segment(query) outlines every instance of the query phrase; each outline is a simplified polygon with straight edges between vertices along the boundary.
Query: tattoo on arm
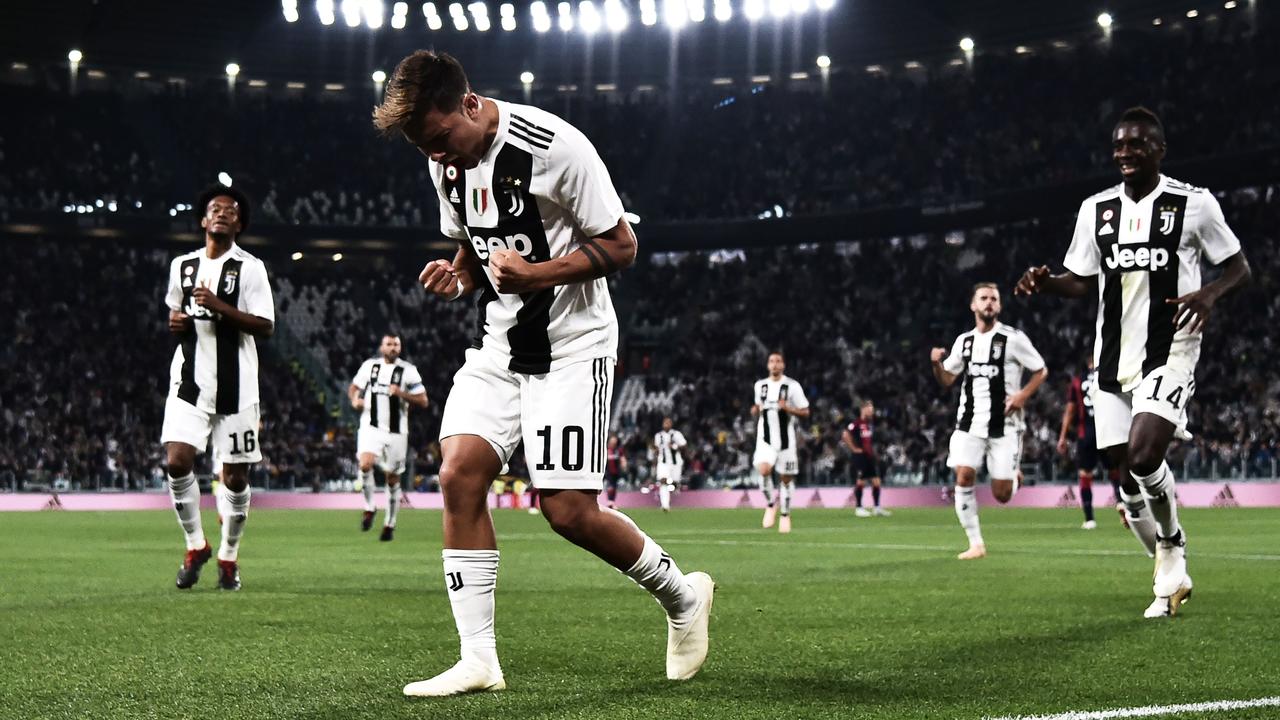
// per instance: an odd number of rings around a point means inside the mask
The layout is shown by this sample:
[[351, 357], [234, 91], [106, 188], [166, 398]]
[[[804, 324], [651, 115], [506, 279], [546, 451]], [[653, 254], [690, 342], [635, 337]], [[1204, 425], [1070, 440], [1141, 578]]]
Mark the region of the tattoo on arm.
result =
[[619, 269], [614, 261], [610, 256], [598, 243], [594, 238], [587, 238], [583, 244], [584, 249], [589, 246], [595, 250], [602, 257], [608, 275], [616, 273]]
[[591, 263], [594, 272], [597, 277], [602, 277], [606, 274], [602, 265], [600, 259], [596, 254], [600, 252], [598, 246], [594, 250], [588, 244], [589, 240], [581, 245], [580, 249], [584, 255], [588, 258]]

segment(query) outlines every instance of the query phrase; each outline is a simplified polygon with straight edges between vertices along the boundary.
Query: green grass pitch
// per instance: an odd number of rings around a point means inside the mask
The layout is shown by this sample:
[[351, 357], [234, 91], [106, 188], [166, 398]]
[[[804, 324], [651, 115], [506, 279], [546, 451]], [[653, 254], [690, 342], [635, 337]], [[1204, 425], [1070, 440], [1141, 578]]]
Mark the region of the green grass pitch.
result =
[[[707, 570], [717, 582], [710, 658], [697, 679], [679, 684], [664, 680], [665, 623], [659, 607], [625, 577], [555, 536], [541, 518], [506, 510], [495, 512], [502, 554], [497, 597], [499, 650], [510, 689], [500, 693], [432, 701], [402, 698], [401, 686], [447, 668], [456, 658], [457, 640], [440, 570], [440, 513], [406, 510], [392, 544], [358, 530], [359, 512], [252, 511], [241, 554], [242, 592], [219, 593], [212, 562], [195, 590], [177, 591], [172, 582], [182, 551], [180, 530], [171, 512], [0, 514], [0, 718], [588, 718], [951, 719], [1255, 698], [1280, 695], [1280, 509], [1183, 510], [1195, 593], [1178, 618], [1152, 621], [1140, 617], [1149, 600], [1151, 565], [1111, 511], [1100, 511], [1100, 529], [1082, 532], [1078, 511], [984, 508], [982, 517], [990, 556], [974, 563], [954, 560], [965, 539], [949, 509], [901, 509], [891, 518], [854, 519], [848, 511], [797, 510], [791, 536], [760, 530], [757, 510], [634, 510], [631, 515], [688, 570]], [[1280, 708], [1265, 708], [1212, 715], [1232, 720], [1276, 718]], [[216, 518], [206, 512], [205, 528], [216, 545]]]

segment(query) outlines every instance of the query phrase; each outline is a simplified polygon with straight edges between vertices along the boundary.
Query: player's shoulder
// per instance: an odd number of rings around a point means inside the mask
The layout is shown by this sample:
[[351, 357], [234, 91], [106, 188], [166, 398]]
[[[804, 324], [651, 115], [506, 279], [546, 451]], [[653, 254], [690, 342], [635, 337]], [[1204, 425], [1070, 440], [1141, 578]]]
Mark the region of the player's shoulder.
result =
[[1165, 190], [1170, 193], [1203, 199], [1207, 197], [1212, 198], [1213, 196], [1210, 190], [1206, 188], [1198, 186], [1166, 176], [1165, 177]]
[[1123, 183], [1118, 183], [1084, 199], [1082, 203], [1082, 208], [1091, 207], [1100, 202], [1117, 199], [1120, 197], [1123, 191]]
[[417, 370], [416, 366], [412, 363], [402, 358], [397, 358], [396, 365], [404, 368], [407, 370]]
[[202, 245], [201, 247], [179, 255], [173, 258], [170, 265], [177, 265], [192, 259], [198, 259], [204, 252], [204, 248]]
[[229, 258], [238, 261], [245, 265], [256, 265], [261, 267], [265, 271], [265, 263], [259, 258], [251, 253], [238, 243], [234, 243], [229, 252]]
[[1026, 334], [1021, 329], [1003, 322], [999, 322], [997, 330], [998, 332], [1002, 332], [1010, 336], [1026, 338]]
[[546, 159], [551, 155], [554, 146], [576, 131], [568, 122], [551, 113], [534, 106], [496, 101], [500, 103], [508, 117], [507, 142], [520, 148], [539, 158]]

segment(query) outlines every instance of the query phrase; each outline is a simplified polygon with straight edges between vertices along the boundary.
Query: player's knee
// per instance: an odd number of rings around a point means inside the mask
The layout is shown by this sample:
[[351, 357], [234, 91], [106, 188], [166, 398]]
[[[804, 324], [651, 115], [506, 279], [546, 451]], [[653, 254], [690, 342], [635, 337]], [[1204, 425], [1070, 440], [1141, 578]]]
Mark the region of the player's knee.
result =
[[559, 504], [553, 504], [543, 503], [543, 514], [551, 528], [558, 534], [572, 542], [578, 537], [587, 519], [585, 511], [581, 508]]
[[372, 460], [366, 461], [362, 459], [359, 463], [359, 472], [364, 473], [370, 472], [373, 468], [373, 464]]
[[441, 467], [439, 478], [440, 486], [446, 510], [450, 512], [484, 512], [487, 508], [487, 495], [485, 491], [489, 484], [473, 472], [468, 472], [465, 467], [447, 463]]
[[1003, 504], [1009, 502], [1013, 496], [1013, 488], [1011, 480], [1007, 485], [1003, 483], [997, 485], [993, 483], [992, 490], [993, 496], [999, 503]]
[[180, 457], [168, 457], [166, 465], [166, 470], [170, 478], [179, 478], [187, 476], [192, 472], [194, 463], [191, 459]]
[[244, 465], [235, 466], [225, 465], [223, 467], [222, 479], [225, 487], [232, 492], [243, 492], [248, 486], [248, 468]]
[[1131, 445], [1129, 456], [1129, 468], [1132, 473], [1139, 476], [1147, 476], [1153, 474], [1157, 471], [1164, 460], [1163, 453], [1151, 446], [1141, 445]]

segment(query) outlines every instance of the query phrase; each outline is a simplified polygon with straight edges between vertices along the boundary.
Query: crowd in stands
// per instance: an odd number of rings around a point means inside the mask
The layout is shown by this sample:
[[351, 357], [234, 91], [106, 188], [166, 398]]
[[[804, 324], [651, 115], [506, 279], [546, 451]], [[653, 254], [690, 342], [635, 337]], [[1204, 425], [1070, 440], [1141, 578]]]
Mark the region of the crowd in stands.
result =
[[[538, 92], [533, 102], [561, 114], [584, 130], [598, 147], [629, 209], [662, 221], [755, 217], [763, 213], [804, 214], [962, 200], [1104, 174], [1110, 170], [1108, 131], [1124, 105], [1146, 103], [1165, 116], [1172, 160], [1253, 152], [1280, 144], [1280, 78], [1266, 69], [1280, 65], [1276, 34], [1266, 25], [1251, 33], [1242, 13], [1226, 13], [1216, 22], [1118, 32], [1109, 43], [1080, 36], [1068, 50], [1039, 47], [1030, 54], [979, 53], [971, 69], [937, 63], [931, 70], [871, 72], [850, 68], [831, 74], [828, 91], [770, 83], [749, 89], [689, 83], [677, 94], [567, 96]], [[41, 86], [0, 86], [7, 112], [0, 116], [0, 208], [61, 212], [79, 206], [162, 217], [225, 170], [260, 201], [260, 224], [434, 227], [438, 208], [424, 158], [400, 138], [380, 138], [369, 123], [372, 98], [361, 92], [309, 94], [241, 87], [233, 100], [224, 87], [195, 84], [152, 91], [83, 90], [76, 96]]]

